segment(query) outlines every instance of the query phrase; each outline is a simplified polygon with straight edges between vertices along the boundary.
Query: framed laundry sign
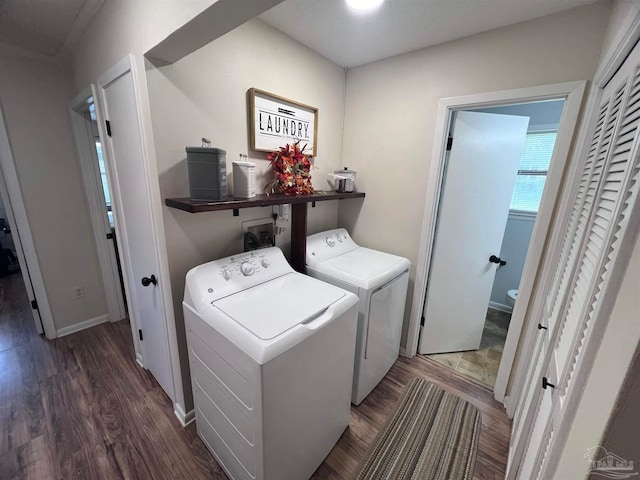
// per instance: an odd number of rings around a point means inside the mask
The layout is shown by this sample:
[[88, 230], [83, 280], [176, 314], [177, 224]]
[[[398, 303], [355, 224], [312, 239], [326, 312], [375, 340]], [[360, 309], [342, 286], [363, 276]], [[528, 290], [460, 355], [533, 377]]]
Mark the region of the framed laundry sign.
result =
[[270, 152], [277, 150], [285, 145], [300, 141], [300, 147], [307, 145], [305, 152], [310, 156], [315, 156], [317, 151], [317, 139], [318, 109], [286, 98], [257, 89], [251, 87], [249, 91], [250, 125], [250, 141], [252, 150]]

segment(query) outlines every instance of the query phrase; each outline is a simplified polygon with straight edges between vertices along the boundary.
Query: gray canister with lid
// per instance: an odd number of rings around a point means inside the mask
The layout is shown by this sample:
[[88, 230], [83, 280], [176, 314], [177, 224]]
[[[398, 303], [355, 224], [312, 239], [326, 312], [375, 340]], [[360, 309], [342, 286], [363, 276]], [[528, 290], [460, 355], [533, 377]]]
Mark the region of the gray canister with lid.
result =
[[201, 147], [186, 147], [189, 183], [190, 194], [190, 198], [194, 200], [199, 200], [218, 201], [227, 199], [226, 156], [226, 151], [217, 148]]

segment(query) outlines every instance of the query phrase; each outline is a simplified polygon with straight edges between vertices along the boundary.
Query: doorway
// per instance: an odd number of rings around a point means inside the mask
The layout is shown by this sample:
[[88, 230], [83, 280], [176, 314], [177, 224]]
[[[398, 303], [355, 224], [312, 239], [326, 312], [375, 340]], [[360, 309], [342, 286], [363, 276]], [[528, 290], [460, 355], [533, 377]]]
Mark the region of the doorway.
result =
[[538, 275], [538, 268], [547, 253], [545, 246], [552, 224], [553, 214], [557, 207], [556, 198], [562, 204], [563, 198], [558, 197], [586, 85], [585, 81], [557, 84], [478, 94], [461, 97], [443, 98], [439, 103], [428, 179], [427, 183], [413, 295], [404, 354], [411, 357], [417, 353], [429, 275], [442, 187], [442, 180], [445, 174], [445, 158], [449, 128], [454, 112], [559, 99], [565, 100], [552, 158], [530, 243], [518, 291], [518, 300], [514, 306], [493, 392], [497, 401], [509, 403], [506, 394], [515, 358], [519, 348], [526, 352], [530, 349], [531, 340], [527, 336], [524, 342], [520, 342], [526, 317], [534, 316], [544, 309], [544, 299], [534, 293]]
[[[7, 274], [17, 270], [21, 273], [22, 282], [16, 282], [23, 285], [32, 314], [35, 330], [39, 334], [44, 334], [48, 339], [55, 338], [57, 334], [38, 262], [34, 243], [30, 228], [14, 161], [13, 154], [5, 125], [4, 116], [0, 105], [0, 197], [2, 205], [2, 234], [3, 238], [2, 247], [6, 263], [5, 270]], [[11, 256], [5, 249], [11, 250]]]
[[[565, 99], [556, 99], [487, 108], [461, 110], [453, 114], [449, 134], [451, 149], [446, 151], [445, 166], [430, 272], [432, 279], [427, 286], [420, 352], [491, 389], [495, 383], [528, 250], [552, 157]], [[453, 218], [442, 219], [443, 213]], [[466, 220], [461, 223], [460, 218], [466, 215]]]
[[109, 320], [113, 322], [127, 317], [127, 305], [120, 259], [115, 231], [115, 225], [111, 202], [111, 191], [103, 154], [102, 143], [97, 123], [94, 97], [87, 90], [71, 103], [71, 115], [73, 128], [87, 195], [91, 218], [101, 270], [108, 310]]
[[0, 279], [16, 273], [20, 273], [20, 267], [16, 253], [16, 246], [13, 237], [12, 231], [7, 219], [7, 213], [1, 198], [0, 199]]

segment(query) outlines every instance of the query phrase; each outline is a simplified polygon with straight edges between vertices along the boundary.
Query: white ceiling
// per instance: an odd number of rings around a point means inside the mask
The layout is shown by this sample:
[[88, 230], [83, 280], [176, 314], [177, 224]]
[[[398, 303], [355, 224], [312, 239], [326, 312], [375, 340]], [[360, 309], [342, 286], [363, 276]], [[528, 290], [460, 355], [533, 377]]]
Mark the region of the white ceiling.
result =
[[[597, 0], [386, 0], [380, 8], [368, 14], [354, 14], [345, 4], [344, 0], [286, 0], [260, 16], [262, 20], [343, 67], [352, 67], [395, 55], [453, 40], [496, 28], [592, 3]], [[49, 55], [55, 55], [75, 41], [84, 31], [105, 0], [0, 0], [0, 41]], [[159, 0], [149, 0], [152, 9], [153, 2]], [[177, 2], [188, 0], [171, 0]]]
[[368, 14], [355, 14], [350, 11], [343, 0], [286, 0], [263, 14], [259, 18], [342, 67], [353, 67], [399, 54], [461, 38], [500, 27], [563, 11], [579, 6], [593, 3], [597, 0], [386, 0], [380, 8]]
[[15, 45], [33, 51], [54, 56], [65, 46], [80, 36], [102, 4], [104, 0], [0, 0], [0, 42]]

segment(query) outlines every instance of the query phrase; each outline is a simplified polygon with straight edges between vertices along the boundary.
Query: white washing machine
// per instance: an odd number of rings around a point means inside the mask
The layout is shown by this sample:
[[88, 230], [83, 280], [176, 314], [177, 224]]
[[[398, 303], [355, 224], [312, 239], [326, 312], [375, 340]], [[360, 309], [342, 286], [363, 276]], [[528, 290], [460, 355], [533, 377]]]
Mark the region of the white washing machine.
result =
[[345, 229], [334, 229], [307, 237], [307, 247], [306, 256], [307, 274], [352, 292], [359, 296], [358, 311], [358, 323], [352, 397], [352, 403], [358, 405], [384, 377], [398, 357], [407, 292], [410, 264], [409, 259], [358, 246]]
[[291, 268], [278, 248], [273, 247], [217, 260], [194, 268], [187, 273], [183, 305], [185, 318], [198, 434], [230, 477], [236, 479], [296, 480], [309, 478], [331, 450], [349, 423], [357, 316], [357, 297], [352, 293], [296, 272]]

